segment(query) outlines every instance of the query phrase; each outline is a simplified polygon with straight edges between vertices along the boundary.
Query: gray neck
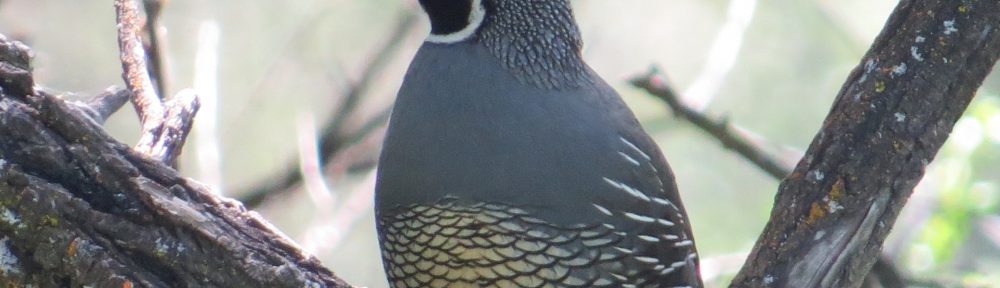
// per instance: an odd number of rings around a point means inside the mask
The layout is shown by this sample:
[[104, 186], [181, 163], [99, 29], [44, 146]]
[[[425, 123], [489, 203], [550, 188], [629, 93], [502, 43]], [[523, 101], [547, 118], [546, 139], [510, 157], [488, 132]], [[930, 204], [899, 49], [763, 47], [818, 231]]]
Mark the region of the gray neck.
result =
[[499, 0], [489, 2], [490, 13], [479, 34], [482, 42], [495, 57], [521, 81], [536, 86], [551, 89], [561, 89], [574, 88], [594, 82], [589, 74], [589, 69], [581, 58], [580, 51], [582, 43], [568, 0]]

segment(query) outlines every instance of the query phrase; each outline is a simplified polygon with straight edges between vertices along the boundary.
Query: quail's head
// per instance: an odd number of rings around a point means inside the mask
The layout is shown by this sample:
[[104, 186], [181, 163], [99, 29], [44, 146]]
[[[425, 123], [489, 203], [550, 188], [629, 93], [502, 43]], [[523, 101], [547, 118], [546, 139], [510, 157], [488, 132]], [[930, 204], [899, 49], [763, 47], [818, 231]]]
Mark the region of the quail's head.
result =
[[448, 44], [470, 42], [483, 45], [521, 80], [537, 86], [550, 88], [574, 87], [594, 81], [580, 55], [582, 41], [568, 0], [419, 0], [430, 21], [432, 30], [426, 41], [431, 43]]

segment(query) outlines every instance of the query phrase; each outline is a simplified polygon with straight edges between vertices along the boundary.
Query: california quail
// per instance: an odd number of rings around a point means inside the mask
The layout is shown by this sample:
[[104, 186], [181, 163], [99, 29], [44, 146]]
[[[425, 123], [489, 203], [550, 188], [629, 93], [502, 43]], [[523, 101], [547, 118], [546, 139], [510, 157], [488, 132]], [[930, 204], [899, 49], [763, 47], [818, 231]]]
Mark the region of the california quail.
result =
[[376, 189], [377, 226], [388, 283], [395, 287], [702, 287], [691, 230], [670, 169], [660, 151], [613, 89], [582, 61], [580, 36], [568, 0], [419, 0], [431, 20], [431, 33], [412, 61], [396, 100], [379, 164]]

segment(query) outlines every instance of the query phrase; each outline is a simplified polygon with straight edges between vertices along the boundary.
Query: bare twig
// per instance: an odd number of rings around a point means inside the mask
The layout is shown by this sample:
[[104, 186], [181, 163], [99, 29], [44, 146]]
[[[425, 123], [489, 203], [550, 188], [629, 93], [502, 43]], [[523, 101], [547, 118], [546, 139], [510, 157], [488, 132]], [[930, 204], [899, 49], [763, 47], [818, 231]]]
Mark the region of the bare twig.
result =
[[[369, 119], [354, 132], [349, 135], [337, 136], [344, 144], [335, 151], [331, 151], [332, 155], [325, 157], [326, 161], [322, 164], [323, 170], [335, 169], [337, 173], [350, 171], [355, 172], [367, 171], [375, 166], [376, 150], [380, 142], [368, 143], [365, 140], [383, 133], [391, 109], [387, 108]], [[263, 204], [265, 199], [279, 193], [285, 192], [301, 183], [302, 179], [300, 174], [290, 175], [283, 172], [282, 181], [261, 183], [245, 194], [237, 195], [247, 195], [239, 199], [246, 206], [252, 208]], [[354, 154], [370, 154], [365, 157], [359, 157]], [[321, 155], [328, 151], [320, 151]], [[338, 178], [332, 176], [328, 178]]]
[[721, 86], [722, 82], [732, 69], [737, 61], [739, 52], [743, 43], [744, 36], [754, 15], [757, 0], [730, 0], [726, 20], [715, 37], [706, 57], [707, 61], [692, 85], [685, 90], [682, 96], [685, 101], [697, 111], [703, 111], [715, 96]]
[[775, 178], [781, 179], [790, 173], [791, 169], [781, 164], [772, 157], [763, 152], [742, 135], [733, 132], [729, 124], [725, 121], [714, 120], [683, 103], [671, 86], [667, 85], [667, 80], [654, 68], [644, 75], [636, 77], [630, 80], [631, 84], [645, 90], [652, 95], [666, 102], [676, 115], [688, 121], [719, 140], [725, 147], [737, 152]]
[[167, 102], [167, 114], [160, 134], [151, 151], [150, 155], [157, 159], [163, 161], [172, 167], [177, 167], [177, 157], [179, 157], [184, 143], [193, 125], [193, 120], [200, 106], [200, 101], [196, 92], [192, 89], [184, 89]]
[[332, 217], [333, 223], [331, 225], [337, 229], [333, 230], [339, 233], [330, 238], [330, 247], [337, 247], [353, 226], [370, 210], [373, 205], [375, 180], [375, 171], [371, 170], [365, 178], [364, 183], [346, 198], [343, 204]]
[[131, 97], [131, 92], [127, 89], [122, 87], [114, 86], [108, 88], [104, 91], [94, 96], [85, 103], [87, 109], [85, 110], [92, 119], [99, 123], [103, 123], [109, 117], [127, 103]]
[[335, 204], [335, 198], [324, 178], [321, 169], [317, 143], [317, 138], [314, 117], [310, 114], [305, 114], [300, 116], [298, 123], [298, 131], [299, 173], [304, 180], [305, 188], [313, 203], [321, 213], [326, 212]]
[[371, 131], [364, 134], [363, 138], [359, 139], [352, 144], [338, 151], [336, 155], [333, 155], [326, 165], [326, 173], [334, 178], [352, 171], [361, 172], [366, 171], [375, 167], [379, 153], [379, 148], [385, 135], [386, 124], [392, 107], [385, 109], [371, 118], [359, 128], [359, 131]]
[[[393, 55], [397, 53], [405, 36], [414, 31], [416, 14], [407, 11], [402, 17], [384, 45], [379, 48], [364, 70], [359, 80], [353, 85], [339, 103], [337, 110], [332, 117], [321, 130], [319, 142], [319, 157], [323, 162], [323, 166], [340, 151], [365, 138], [378, 128], [386, 125], [385, 121], [388, 117], [388, 108], [365, 122], [361, 127], [352, 132], [347, 129], [347, 121], [354, 116], [361, 99], [367, 92], [372, 82], [384, 69]], [[301, 175], [293, 169], [281, 169], [279, 174], [272, 177], [266, 177], [262, 183], [252, 186], [251, 190], [239, 194], [244, 204], [251, 208], [260, 205], [266, 197], [286, 191], [302, 182]]]
[[195, 144], [197, 148], [197, 160], [200, 176], [200, 180], [210, 187], [213, 192], [224, 196], [224, 190], [221, 163], [222, 159], [218, 129], [218, 104], [219, 100], [218, 93], [218, 54], [219, 50], [218, 43], [220, 31], [216, 22], [206, 21], [200, 25], [199, 32], [198, 49], [196, 54], [195, 65], [194, 89], [198, 91], [202, 104], [202, 108], [195, 123]]
[[[415, 13], [408, 12], [402, 16], [399, 22], [387, 39], [389, 40], [371, 59], [365, 67], [361, 77], [357, 82], [352, 85], [347, 95], [341, 99], [338, 109], [329, 123], [324, 127], [320, 144], [321, 151], [336, 151], [335, 146], [340, 146], [343, 144], [333, 141], [338, 134], [343, 134], [347, 120], [351, 118], [354, 114], [362, 96], [366, 93], [375, 79], [385, 68], [392, 56], [397, 53], [401, 43], [405, 36], [413, 31], [414, 25], [417, 18]], [[334, 153], [328, 153], [326, 157]]]
[[[330, 15], [330, 11], [336, 7], [331, 6], [327, 6], [322, 9], [311, 8], [309, 13], [299, 20], [295, 28], [291, 29], [291, 33], [285, 33], [283, 38], [274, 40], [274, 43], [280, 43], [283, 45], [276, 49], [275, 55], [286, 55], [295, 50], [294, 47], [305, 39], [314, 28], [318, 26], [325, 16]], [[279, 68], [282, 58], [278, 57], [272, 57], [266, 65], [261, 76], [257, 77], [255, 83], [250, 87], [253, 87], [252, 94], [247, 97], [253, 99], [261, 97], [257, 94], [263, 92], [265, 84], [281, 71]]]
[[139, 34], [140, 28], [140, 17], [136, 3], [132, 0], [115, 0], [115, 5], [117, 18], [118, 42], [120, 50], [120, 57], [123, 69], [123, 77], [128, 88], [132, 93], [132, 102], [140, 118], [142, 129], [142, 135], [136, 147], [139, 151], [149, 154], [156, 140], [157, 135], [163, 121], [164, 109], [154, 88], [146, 67], [145, 54]]
[[166, 70], [167, 63], [164, 59], [166, 46], [163, 40], [163, 28], [158, 23], [159, 18], [164, 4], [164, 0], [143, 0], [143, 4], [146, 15], [144, 29], [146, 38], [145, 47], [149, 62], [147, 68], [159, 96], [163, 97], [170, 92], [166, 90], [168, 82]]
[[115, 0], [118, 29], [118, 40], [123, 70], [123, 77], [132, 95], [131, 100], [139, 115], [142, 127], [142, 135], [135, 147], [137, 151], [176, 167], [176, 160], [190, 130], [194, 116], [200, 106], [196, 93], [190, 90], [183, 91], [165, 103], [158, 96], [147, 68], [145, 51], [138, 35], [140, 28], [138, 8], [134, 0]]
[[[313, 153], [301, 155], [303, 159], [313, 159], [303, 170], [303, 176], [306, 189], [318, 209], [313, 222], [308, 229], [302, 240], [304, 250], [317, 254], [324, 254], [331, 250], [337, 249], [343, 240], [368, 211], [372, 211], [374, 184], [374, 174], [373, 165], [364, 168], [368, 175], [360, 186], [345, 190], [352, 191], [343, 202], [335, 209], [334, 201], [316, 201], [316, 187], [325, 188], [326, 181], [336, 181], [343, 178], [350, 168], [360, 162], [367, 161], [366, 157], [376, 152], [385, 134], [384, 126], [379, 126], [376, 130], [354, 144], [342, 150], [328, 162], [324, 171], [327, 176], [323, 178], [323, 173], [320, 173], [315, 151], [315, 141], [312, 142]], [[315, 128], [310, 135], [315, 136]], [[330, 193], [325, 194], [336, 196]]]
[[329, 225], [335, 202], [335, 196], [331, 191], [322, 173], [318, 156], [317, 136], [314, 117], [309, 113], [301, 115], [297, 125], [299, 160], [299, 172], [303, 180], [306, 192], [315, 207], [315, 213], [302, 241], [304, 250], [314, 254], [327, 247], [329, 235]]

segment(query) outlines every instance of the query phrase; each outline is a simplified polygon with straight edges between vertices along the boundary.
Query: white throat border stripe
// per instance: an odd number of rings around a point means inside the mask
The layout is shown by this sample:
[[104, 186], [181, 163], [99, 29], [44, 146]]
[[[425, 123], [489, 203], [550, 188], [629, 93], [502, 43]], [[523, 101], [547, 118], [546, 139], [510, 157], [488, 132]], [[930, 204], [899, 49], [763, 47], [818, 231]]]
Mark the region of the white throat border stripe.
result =
[[468, 39], [471, 35], [475, 33], [482, 23], [485, 17], [485, 8], [483, 5], [482, 0], [472, 0], [471, 10], [468, 21], [469, 24], [460, 31], [442, 35], [430, 34], [425, 41], [433, 43], [446, 44], [459, 42]]

